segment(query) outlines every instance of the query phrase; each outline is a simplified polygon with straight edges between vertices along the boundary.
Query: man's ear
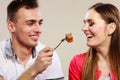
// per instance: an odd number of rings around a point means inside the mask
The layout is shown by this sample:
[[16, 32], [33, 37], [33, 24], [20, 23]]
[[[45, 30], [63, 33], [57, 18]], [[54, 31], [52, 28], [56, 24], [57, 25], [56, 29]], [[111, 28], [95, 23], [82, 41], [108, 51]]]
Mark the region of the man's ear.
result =
[[14, 27], [15, 24], [11, 21], [7, 21], [7, 26], [10, 32], [15, 32], [15, 25]]
[[107, 31], [108, 29], [108, 35], [110, 35], [114, 32], [116, 28], [116, 24], [112, 22], [113, 23], [108, 24]]

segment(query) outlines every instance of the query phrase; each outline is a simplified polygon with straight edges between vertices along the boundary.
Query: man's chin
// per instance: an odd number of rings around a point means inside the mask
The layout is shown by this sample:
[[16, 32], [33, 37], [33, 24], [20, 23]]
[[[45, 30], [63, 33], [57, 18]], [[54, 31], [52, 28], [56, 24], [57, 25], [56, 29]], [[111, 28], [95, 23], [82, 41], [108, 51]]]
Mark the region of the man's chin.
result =
[[34, 43], [33, 44], [32, 42], [31, 47], [34, 47], [38, 45], [38, 42]]
[[38, 45], [38, 41], [37, 43], [33, 44], [33, 46], [37, 46]]

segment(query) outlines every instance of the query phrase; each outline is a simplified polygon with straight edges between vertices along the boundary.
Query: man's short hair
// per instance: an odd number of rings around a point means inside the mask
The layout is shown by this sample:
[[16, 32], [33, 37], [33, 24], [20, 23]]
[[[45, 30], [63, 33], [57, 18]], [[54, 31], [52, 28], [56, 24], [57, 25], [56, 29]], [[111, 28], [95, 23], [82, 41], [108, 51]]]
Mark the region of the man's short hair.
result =
[[22, 7], [26, 7], [24, 8], [29, 9], [37, 8], [38, 7], [38, 3], [37, 0], [12, 0], [12, 2], [10, 2], [10, 3], [7, 7], [7, 20], [14, 21], [15, 21], [15, 15], [18, 10]]

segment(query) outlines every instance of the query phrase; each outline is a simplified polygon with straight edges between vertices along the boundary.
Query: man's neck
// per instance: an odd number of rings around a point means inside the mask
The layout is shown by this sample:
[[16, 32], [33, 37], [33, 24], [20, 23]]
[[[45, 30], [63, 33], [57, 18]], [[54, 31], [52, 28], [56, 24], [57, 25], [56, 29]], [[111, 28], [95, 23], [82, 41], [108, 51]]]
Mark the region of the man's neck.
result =
[[14, 54], [16, 55], [17, 59], [19, 59], [20, 62], [24, 65], [25, 65], [31, 56], [32, 54], [32, 49], [34, 48], [30, 47], [27, 47], [23, 45], [16, 43], [12, 43], [11, 46]]

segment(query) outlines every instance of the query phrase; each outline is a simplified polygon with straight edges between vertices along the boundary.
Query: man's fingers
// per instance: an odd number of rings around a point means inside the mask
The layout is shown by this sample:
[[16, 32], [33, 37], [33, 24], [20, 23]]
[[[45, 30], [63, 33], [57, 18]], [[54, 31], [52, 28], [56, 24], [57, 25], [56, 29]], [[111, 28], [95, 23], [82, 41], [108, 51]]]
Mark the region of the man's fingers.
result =
[[41, 52], [47, 52], [52, 51], [53, 53], [53, 49], [49, 47], [45, 47]]

